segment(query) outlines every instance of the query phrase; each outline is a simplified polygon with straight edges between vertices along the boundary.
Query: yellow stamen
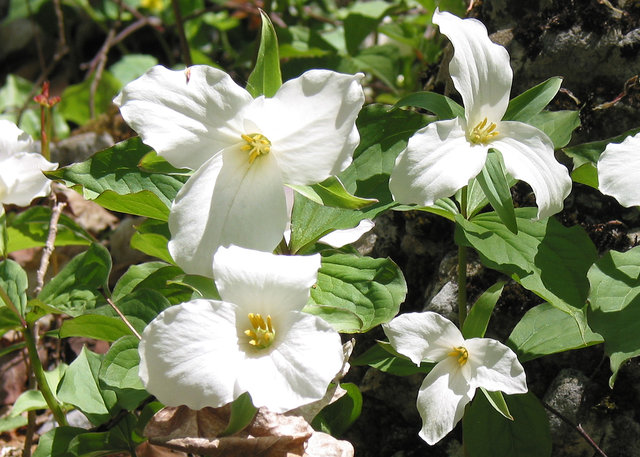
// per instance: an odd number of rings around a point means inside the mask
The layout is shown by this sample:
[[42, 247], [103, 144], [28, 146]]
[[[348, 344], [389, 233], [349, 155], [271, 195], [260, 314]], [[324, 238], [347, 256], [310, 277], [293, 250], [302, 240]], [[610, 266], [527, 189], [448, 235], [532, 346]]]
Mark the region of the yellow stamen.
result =
[[496, 129], [497, 125], [493, 122], [487, 126], [488, 120], [485, 116], [484, 120], [479, 123], [474, 127], [469, 135], [469, 141], [475, 144], [485, 144], [489, 143], [489, 142], [500, 133]]
[[243, 150], [249, 152], [249, 163], [252, 164], [257, 157], [261, 155], [265, 155], [269, 153], [271, 146], [271, 142], [264, 136], [261, 134], [256, 133], [248, 135], [244, 134], [241, 135], [242, 139], [247, 143], [240, 148]]
[[461, 367], [462, 366], [467, 362], [469, 354], [468, 355], [468, 351], [465, 347], [461, 346], [460, 346], [453, 348], [453, 352], [452, 350], [448, 355], [453, 357], [457, 357], [457, 361]]
[[273, 342], [275, 338], [275, 331], [273, 327], [271, 316], [267, 315], [266, 319], [259, 314], [249, 313], [248, 316], [252, 329], [248, 329], [244, 332], [250, 339], [249, 344], [259, 349], [263, 349], [269, 347]]

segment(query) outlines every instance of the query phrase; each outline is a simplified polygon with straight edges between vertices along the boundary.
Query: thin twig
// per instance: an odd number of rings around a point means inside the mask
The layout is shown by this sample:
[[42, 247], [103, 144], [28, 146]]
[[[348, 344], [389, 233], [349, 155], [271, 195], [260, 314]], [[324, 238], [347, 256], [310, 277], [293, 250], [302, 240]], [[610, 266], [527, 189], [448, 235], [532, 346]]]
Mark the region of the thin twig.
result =
[[189, 48], [184, 29], [183, 21], [178, 0], [172, 0], [172, 3], [175, 20], [179, 37], [180, 44], [182, 56], [185, 65], [188, 67], [192, 66], [192, 61]]
[[[111, 28], [108, 33], [104, 44], [97, 56], [99, 56], [93, 79], [91, 82], [89, 96], [89, 105], [90, 117], [92, 120], [95, 116], [95, 97], [107, 60], [107, 56], [112, 44], [112, 41], [115, 36], [115, 28]], [[94, 71], [92, 68], [90, 72]]]
[[569, 419], [550, 405], [542, 401], [543, 406], [553, 414], [555, 415], [564, 422], [571, 427], [575, 429], [578, 434], [580, 434], [583, 439], [602, 457], [608, 457], [606, 454], [595, 442], [586, 432], [580, 424], [575, 424]]
[[59, 34], [58, 49], [62, 49], [67, 47], [66, 36], [64, 26], [63, 12], [62, 11], [60, 0], [53, 0], [54, 8], [56, 16]]
[[132, 325], [123, 313], [119, 310], [115, 304], [110, 298], [106, 298], [106, 299], [108, 303], [115, 311], [118, 315], [132, 332], [138, 339], [139, 340], [141, 340], [141, 336], [137, 331]]
[[41, 292], [44, 285], [44, 281], [49, 264], [49, 261], [54, 248], [58, 227], [58, 222], [62, 211], [66, 205], [66, 203], [56, 201], [55, 193], [52, 193], [51, 196], [53, 204], [47, 240], [43, 251], [40, 266], [37, 272], [37, 285], [34, 292], [36, 296]]

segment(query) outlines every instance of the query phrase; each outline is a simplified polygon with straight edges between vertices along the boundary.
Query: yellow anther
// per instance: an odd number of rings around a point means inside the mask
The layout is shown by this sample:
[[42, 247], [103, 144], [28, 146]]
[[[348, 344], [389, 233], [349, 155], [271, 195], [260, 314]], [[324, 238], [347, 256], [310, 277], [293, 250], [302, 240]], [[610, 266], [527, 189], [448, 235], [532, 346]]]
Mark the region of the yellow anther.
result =
[[468, 357], [468, 351], [465, 347], [461, 346], [460, 346], [453, 348], [453, 349], [448, 355], [453, 357], [457, 357], [457, 362], [462, 366], [467, 363]]
[[275, 338], [275, 331], [272, 324], [272, 320], [270, 315], [267, 315], [266, 319], [259, 314], [249, 313], [248, 316], [252, 329], [248, 329], [244, 332], [250, 339], [249, 344], [257, 348], [261, 349], [269, 347], [273, 342]]
[[476, 144], [487, 144], [495, 137], [500, 133], [496, 130], [497, 126], [496, 124], [492, 122], [487, 127], [488, 120], [485, 116], [484, 120], [479, 123], [474, 127], [469, 135], [469, 141]]
[[241, 135], [242, 139], [247, 143], [240, 148], [243, 150], [249, 152], [249, 162], [251, 165], [258, 156], [268, 154], [270, 151], [271, 146], [271, 142], [264, 136], [261, 134], [256, 133], [248, 135], [244, 134]]

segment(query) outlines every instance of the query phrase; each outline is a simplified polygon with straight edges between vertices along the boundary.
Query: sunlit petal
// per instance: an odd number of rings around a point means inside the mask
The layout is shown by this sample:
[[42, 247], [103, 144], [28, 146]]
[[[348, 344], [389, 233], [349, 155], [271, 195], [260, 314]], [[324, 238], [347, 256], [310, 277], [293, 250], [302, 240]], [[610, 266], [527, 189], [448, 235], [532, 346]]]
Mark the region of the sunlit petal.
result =
[[29, 134], [21, 130], [17, 125], [10, 121], [2, 119], [0, 122], [0, 159], [5, 158], [11, 155], [22, 152], [35, 152], [38, 150], [37, 146]]
[[511, 349], [496, 340], [485, 338], [466, 339], [465, 345], [470, 355], [466, 364], [470, 365], [472, 374], [470, 382], [473, 388], [482, 387], [490, 391], [501, 391], [508, 394], [527, 393], [527, 388], [525, 372], [516, 355]]
[[608, 144], [598, 161], [597, 167], [598, 171], [599, 188], [602, 193], [613, 197], [623, 206], [628, 207], [640, 205], [640, 134], [628, 137], [621, 143], [612, 143]]
[[317, 241], [320, 243], [326, 244], [335, 248], [339, 248], [356, 241], [362, 237], [366, 233], [373, 229], [375, 223], [369, 219], [362, 219], [356, 227], [348, 229], [335, 230], [324, 236]]
[[51, 188], [51, 181], [41, 172], [53, 170], [57, 168], [57, 164], [51, 163], [38, 153], [22, 152], [24, 153], [17, 153], [0, 160], [0, 181], [2, 182], [4, 189], [0, 188], [0, 203], [13, 204], [20, 206], [27, 206], [34, 198], [49, 195]]

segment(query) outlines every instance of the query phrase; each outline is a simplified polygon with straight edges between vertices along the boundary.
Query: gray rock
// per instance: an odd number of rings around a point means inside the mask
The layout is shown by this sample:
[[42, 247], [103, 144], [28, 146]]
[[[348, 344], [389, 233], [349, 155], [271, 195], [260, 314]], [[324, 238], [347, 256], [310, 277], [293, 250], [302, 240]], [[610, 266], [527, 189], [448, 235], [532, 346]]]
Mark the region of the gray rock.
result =
[[52, 155], [52, 161], [57, 162], [61, 167], [72, 163], [84, 161], [97, 152], [107, 148], [113, 146], [114, 142], [113, 138], [107, 133], [98, 134], [94, 132], [87, 132], [67, 138], [58, 142], [52, 146], [51, 157]]
[[424, 311], [433, 311], [445, 317], [455, 323], [458, 323], [458, 306], [457, 302], [458, 286], [456, 282], [452, 280], [444, 284], [440, 290], [431, 300], [424, 309]]

